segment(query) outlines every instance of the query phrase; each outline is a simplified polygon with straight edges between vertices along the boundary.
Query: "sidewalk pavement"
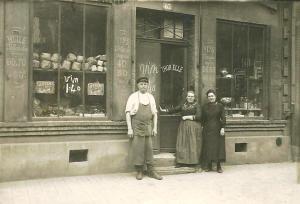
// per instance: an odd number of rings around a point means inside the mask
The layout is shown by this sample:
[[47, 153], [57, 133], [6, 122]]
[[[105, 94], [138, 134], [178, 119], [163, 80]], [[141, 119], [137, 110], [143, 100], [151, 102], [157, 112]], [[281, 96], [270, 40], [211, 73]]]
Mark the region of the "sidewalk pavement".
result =
[[135, 173], [125, 173], [55, 178], [30, 180], [0, 183], [0, 204], [128, 204], [216, 204], [234, 204], [238, 203], [247, 204], [300, 204], [300, 184], [297, 184], [297, 172], [296, 163], [276, 163], [274, 164], [263, 164], [247, 165], [225, 166], [223, 174], [212, 172], [193, 173], [176, 175], [165, 175], [163, 180], [161, 181], [146, 177], [142, 181], [135, 180]]

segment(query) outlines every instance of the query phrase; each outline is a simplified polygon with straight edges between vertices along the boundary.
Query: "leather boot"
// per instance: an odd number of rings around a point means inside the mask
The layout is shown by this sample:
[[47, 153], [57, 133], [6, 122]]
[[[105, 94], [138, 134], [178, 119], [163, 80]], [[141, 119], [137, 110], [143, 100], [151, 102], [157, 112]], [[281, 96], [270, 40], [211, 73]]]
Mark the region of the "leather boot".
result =
[[143, 178], [143, 166], [136, 166], [136, 172], [137, 170], [136, 179], [138, 180], [142, 180]]
[[223, 170], [219, 161], [217, 164], [217, 172], [219, 173], [223, 173]]
[[205, 172], [213, 171], [212, 170], [212, 164], [211, 160], [208, 164], [206, 170], [205, 168]]
[[143, 178], [143, 173], [140, 169], [138, 172], [137, 170], [136, 179], [138, 180], [142, 180]]
[[161, 180], [164, 178], [160, 175], [154, 170], [152, 165], [147, 165], [147, 172], [149, 177], [152, 178], [159, 180]]

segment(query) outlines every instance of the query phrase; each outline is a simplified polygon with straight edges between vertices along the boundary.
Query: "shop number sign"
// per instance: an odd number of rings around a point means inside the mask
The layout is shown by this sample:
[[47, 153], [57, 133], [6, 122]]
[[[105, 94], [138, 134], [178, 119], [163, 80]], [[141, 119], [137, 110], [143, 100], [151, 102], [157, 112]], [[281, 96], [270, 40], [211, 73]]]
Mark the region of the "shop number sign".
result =
[[93, 83], [88, 83], [88, 88], [87, 86], [88, 90], [87, 88], [88, 95], [97, 96], [103, 96], [104, 94], [104, 84], [102, 83], [97, 82]]
[[53, 81], [36, 81], [35, 88], [35, 93], [46, 94], [54, 94], [55, 92], [55, 82]]

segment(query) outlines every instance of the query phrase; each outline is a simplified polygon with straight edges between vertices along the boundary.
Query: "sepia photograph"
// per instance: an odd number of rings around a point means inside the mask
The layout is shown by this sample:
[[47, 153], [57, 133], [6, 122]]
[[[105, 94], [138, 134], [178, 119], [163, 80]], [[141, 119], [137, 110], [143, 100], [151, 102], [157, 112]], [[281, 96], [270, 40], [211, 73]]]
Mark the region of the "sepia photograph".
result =
[[300, 1], [292, 0], [0, 0], [0, 204], [221, 204], [300, 204]]

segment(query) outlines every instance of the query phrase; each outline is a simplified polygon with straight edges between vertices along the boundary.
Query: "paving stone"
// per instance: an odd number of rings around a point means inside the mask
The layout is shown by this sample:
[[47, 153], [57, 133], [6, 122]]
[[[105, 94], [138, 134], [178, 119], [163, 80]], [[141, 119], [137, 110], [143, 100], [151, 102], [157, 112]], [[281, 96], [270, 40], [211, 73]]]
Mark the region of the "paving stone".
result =
[[0, 204], [128, 204], [164, 204], [168, 203], [177, 204], [250, 204], [300, 204], [300, 184], [297, 184], [297, 163], [277, 163], [275, 164], [259, 164], [228, 166], [224, 166], [224, 173], [220, 174], [215, 172], [189, 173], [170, 175], [165, 175], [163, 180], [159, 181], [146, 176], [142, 181], [135, 180], [135, 172], [127, 173], [107, 174], [86, 176], [68, 177], [30, 180], [0, 183]]

